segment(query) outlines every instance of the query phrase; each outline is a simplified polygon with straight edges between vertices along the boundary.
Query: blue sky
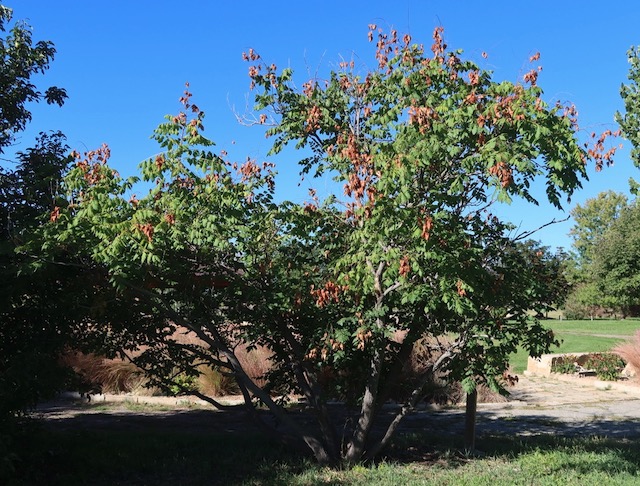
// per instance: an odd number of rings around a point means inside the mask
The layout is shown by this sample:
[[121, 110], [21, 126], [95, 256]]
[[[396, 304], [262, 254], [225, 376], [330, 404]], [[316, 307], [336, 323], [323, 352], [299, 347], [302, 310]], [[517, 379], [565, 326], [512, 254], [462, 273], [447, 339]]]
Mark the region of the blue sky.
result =
[[[306, 195], [307, 181], [299, 188], [294, 153], [267, 158], [269, 146], [261, 127], [240, 127], [233, 111], [244, 113], [251, 104], [246, 64], [241, 53], [253, 47], [267, 62], [294, 68], [301, 82], [314, 73], [333, 67], [344, 57], [373, 67], [373, 46], [367, 42], [368, 23], [410, 33], [415, 41], [430, 45], [433, 27], [442, 25], [449, 48], [464, 50], [464, 56], [493, 71], [495, 80], [518, 80], [529, 68], [529, 57], [539, 51], [543, 68], [539, 81], [548, 102], [570, 101], [576, 104], [585, 134], [616, 128], [613, 119], [615, 111], [623, 109], [618, 90], [628, 74], [626, 52], [631, 45], [640, 44], [640, 2], [633, 0], [613, 2], [609, 5], [590, 1], [492, 1], [488, 2], [411, 0], [381, 1], [268, 2], [111, 0], [107, 2], [60, 0], [15, 0], [6, 4], [14, 9], [14, 19], [26, 19], [33, 29], [35, 39], [53, 40], [59, 53], [39, 86], [55, 85], [66, 88], [70, 98], [63, 108], [35, 106], [33, 123], [21, 140], [26, 147], [38, 131], [53, 129], [64, 131], [72, 148], [84, 152], [105, 143], [112, 148], [112, 164], [124, 175], [134, 175], [138, 163], [159, 151], [149, 136], [166, 114], [176, 112], [185, 81], [190, 83], [194, 102], [206, 112], [206, 134], [239, 161], [249, 156], [276, 163], [280, 174], [278, 196], [301, 201]], [[636, 175], [626, 142], [614, 165], [597, 174], [590, 170], [590, 179], [574, 197], [568, 209], [607, 188], [628, 193], [628, 177]], [[546, 205], [536, 207], [516, 202], [499, 212], [524, 230], [533, 229], [553, 219], [566, 217]], [[571, 242], [567, 235], [572, 222], [551, 226], [534, 235], [548, 245], [569, 247]], [[315, 182], [321, 194], [327, 182]]]

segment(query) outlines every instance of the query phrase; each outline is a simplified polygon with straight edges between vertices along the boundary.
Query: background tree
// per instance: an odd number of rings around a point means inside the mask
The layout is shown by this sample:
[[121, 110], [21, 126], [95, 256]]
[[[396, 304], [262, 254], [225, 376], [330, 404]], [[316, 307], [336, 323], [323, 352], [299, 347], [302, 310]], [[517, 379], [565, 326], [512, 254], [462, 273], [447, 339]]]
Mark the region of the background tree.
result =
[[583, 205], [578, 205], [570, 212], [575, 222], [569, 233], [573, 240], [571, 258], [567, 263], [567, 277], [571, 285], [571, 291], [565, 309], [565, 313], [568, 318], [582, 319], [588, 317], [593, 318], [596, 313], [604, 311], [611, 304], [598, 289], [598, 284], [595, 279], [593, 264], [600, 247], [599, 243], [602, 237], [614, 223], [621, 213], [628, 205], [627, 198], [624, 194], [611, 191], [603, 191], [594, 198], [587, 199]]
[[[628, 139], [632, 144], [631, 157], [635, 165], [640, 168], [640, 90], [639, 86], [640, 80], [640, 47], [632, 47], [628, 52], [628, 59], [630, 66], [628, 76], [629, 83], [622, 85], [620, 93], [625, 106], [625, 113], [616, 113], [616, 119], [624, 137]], [[630, 183], [632, 193], [637, 194], [639, 187], [638, 183], [631, 178]]]
[[55, 103], [61, 106], [67, 97], [65, 90], [54, 86], [48, 88], [43, 92], [39, 91], [32, 81], [34, 75], [46, 72], [56, 52], [53, 43], [49, 41], [38, 41], [34, 44], [30, 27], [25, 22], [15, 22], [9, 30], [13, 13], [11, 8], [0, 5], [0, 30], [3, 34], [0, 44], [0, 91], [2, 95], [0, 102], [0, 155], [15, 139], [16, 134], [22, 131], [31, 119], [31, 113], [27, 107], [27, 103], [45, 101], [49, 104]]
[[69, 332], [65, 330], [69, 322], [68, 299], [64, 299], [61, 290], [70, 283], [61, 266], [48, 268], [44, 264], [40, 265], [37, 273], [25, 272], [25, 268], [34, 258], [15, 249], [29, 243], [35, 230], [49, 215], [61, 198], [59, 185], [68, 159], [64, 137], [58, 133], [41, 135], [35, 147], [18, 154], [19, 165], [14, 172], [6, 174], [0, 189], [0, 214], [3, 222], [0, 243], [0, 288], [0, 415], [4, 416], [24, 409], [58, 390], [65, 378], [58, 362], [59, 355], [69, 338]]
[[597, 249], [594, 253], [592, 268], [593, 269], [595, 285], [603, 302], [622, 313], [623, 318], [631, 314], [632, 309], [640, 304], [640, 240], [640, 209], [636, 202], [622, 210], [619, 216], [597, 242]]
[[573, 240], [573, 247], [577, 256], [578, 267], [587, 268], [593, 258], [593, 253], [597, 248], [596, 241], [600, 238], [619, 216], [621, 211], [627, 206], [627, 196], [610, 190], [601, 192], [594, 198], [588, 199], [583, 206], [578, 204], [570, 212], [575, 222], [569, 233]]
[[[137, 179], [122, 180], [107, 164], [107, 148], [79, 156], [66, 181], [68, 204], [55, 208], [45, 229], [43, 250], [70, 253], [97, 277], [85, 334], [134, 359], [162, 384], [188, 387], [188, 378], [205, 366], [220, 368], [237, 379], [248, 411], [255, 415], [255, 399], [267, 406], [282, 426], [276, 431], [306, 445], [319, 461], [335, 464], [373, 458], [386, 446], [403, 417], [412, 411], [424, 394], [424, 385], [436, 369], [461, 382], [469, 393], [481, 382], [502, 390], [509, 355], [521, 344], [534, 356], [546, 351], [555, 339], [528, 311], [544, 312], [558, 297], [547, 279], [544, 250], [520, 245], [512, 227], [491, 214], [491, 205], [517, 197], [536, 203], [529, 184], [538, 177], [546, 183], [546, 197], [555, 205], [579, 186], [591, 155], [599, 167], [612, 155], [585, 151], [578, 138], [574, 107], [546, 104], [536, 83], [539, 70], [535, 65], [521, 83], [496, 82], [476, 64], [460, 59], [461, 51], [448, 52], [438, 28], [430, 52], [394, 32], [386, 34], [372, 27], [371, 38], [377, 37], [376, 68], [359, 76], [353, 63], [344, 63], [325, 80], [312, 78], [296, 89], [291, 70], [263, 64], [256, 52], [245, 53], [256, 98], [259, 122], [273, 121], [274, 154], [290, 142], [300, 149], [302, 173], [334, 175], [345, 191], [320, 202], [313, 193], [307, 204], [274, 204], [272, 167], [249, 159], [239, 165], [212, 151], [212, 143], [202, 135], [203, 113], [191, 103], [188, 91], [182, 98], [183, 111], [160, 126], [154, 134], [163, 151], [141, 165], [142, 178], [153, 186], [145, 197], [129, 196]], [[273, 369], [264, 388], [251, 380], [235, 355], [237, 345], [264, 346], [271, 350]], [[281, 397], [290, 392], [304, 394], [318, 423], [309, 428], [284, 411]], [[403, 406], [380, 435], [374, 432], [373, 423], [393, 390]], [[344, 398], [350, 409], [346, 422], [331, 413], [327, 399]], [[419, 347], [426, 364], [408, 377], [406, 363]]]
[[[61, 201], [60, 182], [68, 160], [65, 139], [61, 133], [40, 133], [33, 147], [17, 153], [16, 160], [4, 160], [16, 166], [0, 167], [0, 421], [21, 411], [59, 388], [63, 376], [57, 365], [58, 355], [68, 335], [65, 331], [68, 322], [66, 302], [61, 297], [60, 288], [69, 282], [58, 269], [50, 268], [35, 275], [24, 272], [24, 265], [31, 262], [33, 257], [17, 253], [15, 249], [30, 242], [36, 228], [49, 218], [50, 213]], [[4, 153], [32, 118], [26, 104], [41, 101], [61, 105], [66, 97], [64, 90], [52, 86], [42, 94], [30, 80], [34, 75], [45, 72], [55, 52], [51, 42], [40, 41], [33, 44], [31, 29], [20, 21], [11, 26], [12, 10], [0, 5], [0, 67], [0, 154]]]

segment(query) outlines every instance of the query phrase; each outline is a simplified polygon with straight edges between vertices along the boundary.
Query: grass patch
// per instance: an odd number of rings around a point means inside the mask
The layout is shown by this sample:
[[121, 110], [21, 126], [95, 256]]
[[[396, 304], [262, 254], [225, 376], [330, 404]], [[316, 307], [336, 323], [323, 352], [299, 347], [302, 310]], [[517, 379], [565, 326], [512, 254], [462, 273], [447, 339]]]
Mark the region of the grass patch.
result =
[[439, 437], [426, 433], [398, 436], [386, 459], [374, 464], [343, 470], [336, 470], [320, 467], [301, 455], [287, 450], [257, 433], [207, 435], [192, 433], [140, 431], [103, 431], [47, 432], [36, 429], [19, 441], [21, 461], [18, 470], [19, 475], [12, 484], [72, 485], [77, 484], [108, 485], [154, 484], [297, 485], [330, 484], [391, 486], [399, 484], [418, 485], [561, 484], [566, 485], [637, 484], [640, 474], [640, 449], [637, 442], [593, 437], [567, 438], [544, 436], [521, 438], [506, 436], [485, 437], [478, 440], [478, 446], [486, 454], [481, 458], [471, 458], [459, 452], [461, 447], [460, 437], [451, 436]]
[[398, 462], [391, 459], [368, 467], [359, 466], [347, 471], [335, 471], [314, 467], [285, 479], [292, 485], [327, 484], [416, 485], [489, 485], [493, 484], [516, 485], [596, 485], [607, 484], [630, 485], [637, 484], [640, 468], [640, 454], [637, 449], [637, 444], [630, 441], [614, 441], [596, 438], [568, 439], [548, 437], [537, 437], [525, 440], [501, 436], [483, 439], [480, 444], [486, 456], [479, 459], [470, 458], [451, 448], [438, 444], [431, 450], [424, 451], [423, 456], [412, 461]]
[[603, 319], [598, 320], [575, 320], [553, 321], [547, 321], [547, 325], [552, 328], [555, 332], [561, 333], [565, 332], [584, 334], [596, 334], [619, 335], [622, 337], [628, 337], [633, 335], [640, 327], [640, 319], [611, 320]]
[[[547, 326], [551, 328], [561, 343], [559, 347], [551, 349], [551, 353], [607, 352], [633, 335], [640, 327], [640, 320], [634, 319], [624, 320], [597, 320], [591, 321], [587, 320], [575, 321], [546, 321]], [[518, 374], [527, 369], [528, 353], [521, 349], [517, 353], [513, 354], [510, 360], [511, 369]], [[601, 335], [616, 336], [620, 337], [605, 337]]]
[[103, 411], [107, 412], [123, 409], [132, 412], [138, 412], [142, 413], [149, 412], [153, 412], [172, 411], [177, 409], [204, 410], [211, 409], [211, 406], [192, 402], [187, 400], [182, 401], [177, 399], [171, 403], [166, 404], [158, 403], [149, 403], [142, 401], [128, 400], [118, 401], [87, 403], [82, 404], [82, 408], [87, 408], [93, 411]]

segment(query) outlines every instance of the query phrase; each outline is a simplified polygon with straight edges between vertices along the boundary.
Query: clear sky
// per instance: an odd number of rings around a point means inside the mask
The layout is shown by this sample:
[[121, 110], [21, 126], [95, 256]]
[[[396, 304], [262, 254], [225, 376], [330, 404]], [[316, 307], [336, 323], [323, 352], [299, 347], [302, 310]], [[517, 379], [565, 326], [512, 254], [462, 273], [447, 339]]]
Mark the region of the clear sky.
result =
[[[375, 0], [303, 2], [124, 0], [97, 1], [83, 0], [9, 0], [5, 4], [14, 9], [14, 19], [26, 19], [33, 29], [34, 39], [53, 40], [58, 52], [50, 71], [37, 83], [43, 88], [52, 84], [66, 88], [70, 98], [63, 108], [36, 105], [31, 129], [21, 139], [26, 147], [38, 131], [53, 129], [64, 131], [72, 148], [82, 152], [107, 143], [112, 149], [112, 164], [124, 175], [134, 175], [138, 163], [159, 151], [149, 136], [165, 115], [179, 110], [178, 100], [188, 80], [194, 95], [193, 101], [206, 112], [206, 134], [239, 161], [248, 156], [276, 162], [280, 176], [278, 197], [297, 200], [306, 198], [306, 182], [299, 188], [294, 153], [267, 158], [268, 145], [262, 127], [239, 126], [233, 110], [242, 114], [252, 106], [246, 65], [241, 53], [253, 47], [267, 62], [295, 68], [301, 82], [314, 73], [333, 67], [343, 58], [355, 57], [364, 66], [374, 66], [374, 46], [367, 42], [368, 23], [410, 33], [415, 41], [430, 45], [433, 27], [442, 25], [449, 48], [464, 50], [464, 56], [493, 71], [495, 80], [518, 80], [529, 68], [529, 57], [539, 51], [543, 70], [538, 81], [547, 102], [570, 101], [576, 104], [585, 134], [616, 128], [612, 116], [623, 107], [618, 92], [628, 73], [626, 53], [630, 46], [640, 44], [640, 2], [633, 0], [606, 3], [587, 0], [487, 1]], [[618, 154], [615, 165], [597, 174], [590, 170], [590, 179], [566, 206], [567, 210], [607, 188], [628, 193], [628, 178], [639, 172], [630, 162], [627, 142]], [[500, 212], [524, 230], [535, 228], [555, 218], [564, 218], [568, 213], [558, 213], [547, 205], [537, 207], [516, 203]], [[543, 229], [534, 237], [553, 247], [569, 247], [571, 242], [567, 235], [572, 223], [568, 222]]]

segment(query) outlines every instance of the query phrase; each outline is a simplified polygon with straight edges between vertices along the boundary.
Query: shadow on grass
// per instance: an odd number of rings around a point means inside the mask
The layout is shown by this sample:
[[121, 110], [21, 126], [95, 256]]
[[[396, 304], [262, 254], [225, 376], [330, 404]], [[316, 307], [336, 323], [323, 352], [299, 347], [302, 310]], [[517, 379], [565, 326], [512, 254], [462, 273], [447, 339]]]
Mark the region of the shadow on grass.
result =
[[[193, 410], [163, 414], [113, 413], [95, 413], [83, 417], [60, 419], [54, 424], [31, 421], [16, 436], [14, 446], [19, 458], [12, 484], [19, 485], [117, 485], [284, 484], [349, 484], [362, 481], [362, 477], [351, 476], [348, 472], [333, 476], [315, 465], [303, 451], [291, 451], [264, 435], [239, 414]], [[577, 425], [545, 421], [539, 417], [520, 417], [507, 427], [503, 423], [499, 434], [489, 426], [504, 421], [486, 420], [479, 423], [477, 444], [482, 456], [473, 458], [463, 453], [460, 415], [446, 414], [413, 421], [396, 438], [378, 465], [387, 465], [387, 479], [381, 480], [372, 472], [358, 474], [373, 475], [370, 483], [392, 484], [413, 468], [454, 475], [476, 467], [481, 472], [505, 464], [506, 475], [517, 468], [534, 478], [537, 474], [561, 478], [571, 474], [591, 474], [640, 476], [640, 450], [637, 439], [623, 438], [623, 431], [632, 425], [626, 422], [605, 423], [613, 437], [603, 438], [603, 424], [593, 423]], [[441, 483], [463, 481], [458, 476], [447, 477]]]
[[12, 485], [143, 485], [152, 484], [156, 485], [245, 484], [279, 484], [279, 476], [295, 474], [308, 463], [304, 457], [285, 448], [256, 431], [204, 433], [191, 430], [155, 430], [138, 427], [131, 430], [115, 429], [48, 430], [32, 423], [15, 441], [19, 459]]
[[[466, 467], [472, 462], [487, 463], [485, 467], [492, 468], [499, 464], [509, 463], [508, 468], [514, 472], [525, 473], [534, 478], [544, 476], [572, 477], [577, 476], [599, 476], [612, 478], [622, 475], [629, 477], [640, 477], [640, 441], [636, 438], [610, 437], [589, 434], [587, 429], [583, 429], [584, 433], [571, 433], [565, 435], [545, 433], [536, 434], [527, 429], [528, 436], [501, 433], [477, 437], [475, 452], [471, 454], [464, 451], [464, 443], [461, 434], [449, 435], [434, 435], [427, 432], [414, 432], [399, 435], [391, 446], [382, 460], [405, 464], [422, 464], [428, 467], [435, 466], [451, 470]], [[501, 477], [500, 473], [496, 472], [494, 476]]]

